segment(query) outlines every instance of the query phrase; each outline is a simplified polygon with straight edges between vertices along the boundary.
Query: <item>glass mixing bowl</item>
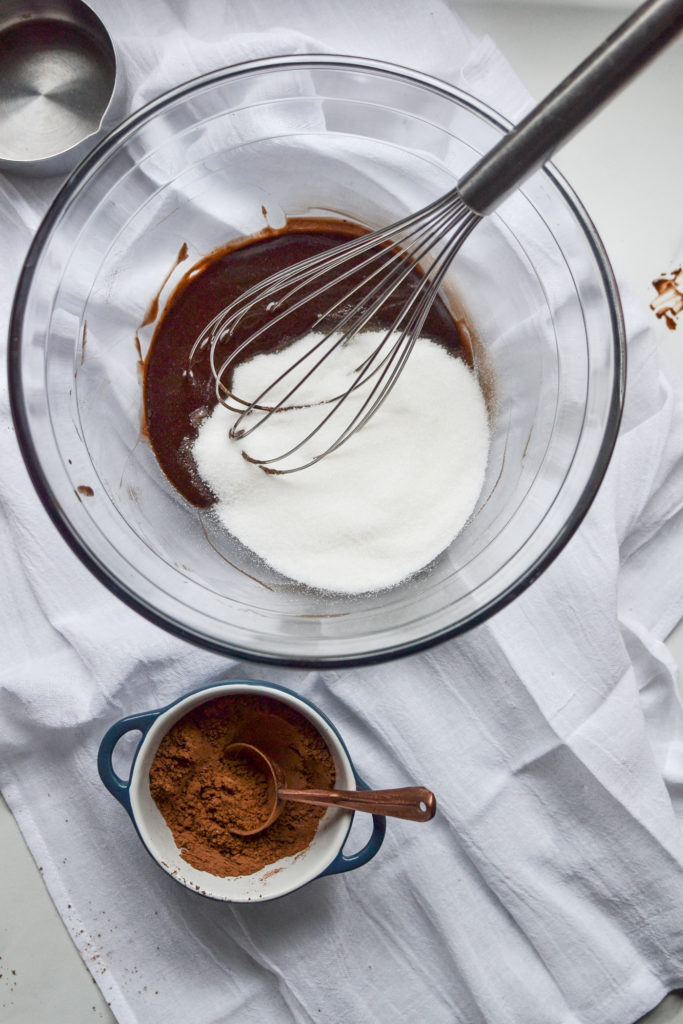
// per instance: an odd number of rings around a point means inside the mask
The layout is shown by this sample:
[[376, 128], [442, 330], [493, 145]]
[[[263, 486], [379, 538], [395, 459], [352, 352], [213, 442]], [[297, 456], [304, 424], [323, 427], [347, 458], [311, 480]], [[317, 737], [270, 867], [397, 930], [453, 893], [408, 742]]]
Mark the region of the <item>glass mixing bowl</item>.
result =
[[182, 498], [165, 479], [144, 436], [140, 370], [159, 310], [188, 266], [233, 238], [280, 226], [292, 216], [345, 216], [375, 228], [419, 208], [452, 186], [509, 125], [474, 98], [440, 81], [390, 65], [337, 57], [298, 56], [261, 61], [212, 73], [172, 91], [134, 115], [97, 147], [66, 183], [40, 228], [24, 265], [13, 310], [9, 357], [10, 387], [18, 438], [35, 487], [57, 527], [86, 565], [119, 597], [156, 623], [189, 640], [227, 654], [282, 664], [339, 665], [374, 661], [415, 651], [478, 624], [521, 592], [554, 558], [580, 523], [603, 477], [617, 435], [624, 384], [625, 346], [618, 292], [601, 242], [577, 199], [557, 171], [547, 166], [476, 229], [454, 263], [445, 288], [455, 316], [465, 320], [473, 332], [477, 363], [490, 403], [492, 443], [486, 481], [476, 511], [460, 535], [433, 564], [395, 589], [351, 597], [312, 592], [278, 576]]

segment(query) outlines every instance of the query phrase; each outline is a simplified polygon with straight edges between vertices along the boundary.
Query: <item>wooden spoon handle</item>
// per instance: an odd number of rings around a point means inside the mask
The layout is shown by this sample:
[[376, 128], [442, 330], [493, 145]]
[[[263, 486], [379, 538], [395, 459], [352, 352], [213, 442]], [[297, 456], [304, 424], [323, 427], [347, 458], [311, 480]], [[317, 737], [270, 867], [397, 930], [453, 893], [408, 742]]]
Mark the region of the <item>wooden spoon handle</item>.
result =
[[431, 791], [423, 787], [405, 787], [391, 790], [363, 790], [353, 791], [331, 790], [307, 790], [278, 788], [278, 799], [361, 811], [416, 821], [428, 821], [434, 816], [436, 809], [436, 799]]

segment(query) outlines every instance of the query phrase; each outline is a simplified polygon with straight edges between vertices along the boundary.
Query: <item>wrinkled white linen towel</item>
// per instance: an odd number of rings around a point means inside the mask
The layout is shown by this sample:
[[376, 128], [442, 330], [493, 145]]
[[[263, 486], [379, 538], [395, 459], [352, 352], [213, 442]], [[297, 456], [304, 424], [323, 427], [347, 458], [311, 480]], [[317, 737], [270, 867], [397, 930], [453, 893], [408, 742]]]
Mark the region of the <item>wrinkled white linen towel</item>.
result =
[[[12, 432], [5, 385], [0, 398], [3, 477], [0, 487], [3, 658], [0, 670], [0, 784], [73, 938], [120, 1022], [296, 1022], [415, 1024], [627, 1024], [683, 981], [683, 718], [662, 638], [683, 613], [680, 560], [683, 537], [683, 397], [659, 366], [655, 343], [638, 307], [627, 301], [630, 372], [623, 428], [609, 472], [585, 523], [549, 570], [514, 604], [468, 636], [394, 664], [343, 671], [307, 672], [245, 666], [190, 647], [137, 617], [87, 574], [53, 529], [30, 486]], [[233, 908], [187, 893], [151, 863], [122, 810], [100, 785], [94, 760], [107, 725], [125, 713], [157, 707], [208, 681], [240, 677], [280, 681], [312, 699], [335, 720], [361, 773], [376, 787], [427, 780], [440, 797], [440, 813], [428, 828], [392, 821], [379, 857], [360, 871], [318, 881], [293, 896], [269, 905]], [[269, 54], [323, 48], [390, 59], [439, 75], [467, 88], [515, 119], [529, 99], [490, 41], [474, 39], [438, 0], [420, 6], [401, 0], [210, 3], [200, 0], [123, 0], [117, 5], [95, 5], [119, 44], [133, 107], [186, 78], [224, 64]], [[0, 225], [6, 269], [0, 280], [0, 319], [4, 327], [23, 254], [57, 183], [0, 178]]]

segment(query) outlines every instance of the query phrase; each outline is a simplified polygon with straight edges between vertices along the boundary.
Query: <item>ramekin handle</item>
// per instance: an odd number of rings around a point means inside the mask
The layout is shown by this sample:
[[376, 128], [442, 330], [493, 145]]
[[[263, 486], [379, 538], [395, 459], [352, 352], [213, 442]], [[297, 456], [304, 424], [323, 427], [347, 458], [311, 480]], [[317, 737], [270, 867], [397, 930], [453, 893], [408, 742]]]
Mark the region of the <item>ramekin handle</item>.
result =
[[112, 761], [114, 749], [121, 738], [130, 731], [140, 731], [142, 740], [160, 713], [159, 711], [139, 713], [127, 716], [114, 723], [105, 734], [101, 742], [98, 753], [98, 769], [101, 780], [110, 793], [124, 806], [128, 814], [132, 816], [129, 792], [129, 780], [123, 780], [115, 772]]
[[[340, 873], [355, 869], [367, 863], [377, 854], [384, 840], [386, 829], [386, 816], [373, 814], [373, 829], [370, 837], [364, 847], [352, 855], [346, 855], [342, 849], [328, 867], [318, 877]], [[366, 790], [371, 789], [360, 776], [354, 771], [357, 789]]]

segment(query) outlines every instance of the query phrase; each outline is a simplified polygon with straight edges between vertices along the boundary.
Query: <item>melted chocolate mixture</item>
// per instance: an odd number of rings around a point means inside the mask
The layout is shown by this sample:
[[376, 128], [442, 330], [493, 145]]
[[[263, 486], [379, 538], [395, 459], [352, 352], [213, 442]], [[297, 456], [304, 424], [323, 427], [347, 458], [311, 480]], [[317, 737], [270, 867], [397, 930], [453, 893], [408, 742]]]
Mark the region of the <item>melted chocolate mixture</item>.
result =
[[[364, 232], [356, 227], [333, 221], [290, 220], [284, 230], [250, 240], [243, 240], [211, 254], [183, 278], [165, 309], [158, 324], [145, 363], [144, 396], [147, 433], [159, 463], [172, 484], [190, 502], [202, 508], [213, 504], [213, 497], [196, 473], [190, 449], [202, 420], [216, 405], [215, 386], [206, 349], [197, 355], [190, 368], [188, 355], [202, 329], [230, 302], [265, 277], [300, 260], [322, 252]], [[437, 341], [472, 365], [472, 355], [445, 304], [437, 298], [428, 316], [422, 334]], [[312, 306], [298, 311], [273, 330], [264, 332], [249, 354], [272, 351], [311, 331], [321, 307]], [[398, 310], [406, 301], [420, 279], [416, 270], [384, 307], [371, 326], [378, 329], [390, 327]], [[326, 307], [353, 288], [353, 277], [333, 285], [324, 300]], [[228, 343], [234, 347], [259, 325], [246, 317]], [[217, 352], [217, 366], [223, 360]]]

